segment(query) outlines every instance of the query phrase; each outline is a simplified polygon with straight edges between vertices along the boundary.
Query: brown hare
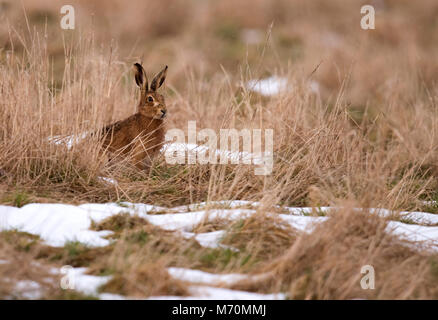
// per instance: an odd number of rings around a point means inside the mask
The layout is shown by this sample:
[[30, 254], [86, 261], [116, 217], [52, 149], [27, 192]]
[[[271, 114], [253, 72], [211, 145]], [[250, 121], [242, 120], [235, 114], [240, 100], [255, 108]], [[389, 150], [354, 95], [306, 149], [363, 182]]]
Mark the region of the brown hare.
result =
[[129, 156], [133, 164], [140, 169], [144, 169], [148, 168], [152, 160], [157, 154], [161, 148], [164, 140], [164, 122], [163, 120], [167, 113], [164, 97], [156, 91], [165, 81], [167, 70], [167, 66], [154, 77], [149, 88], [146, 73], [141, 64], [135, 62], [134, 66], [135, 76], [135, 80], [140, 89], [140, 100], [137, 109], [137, 113], [124, 120], [119, 121], [107, 126], [103, 130], [104, 137], [103, 146], [105, 149], [118, 156]]

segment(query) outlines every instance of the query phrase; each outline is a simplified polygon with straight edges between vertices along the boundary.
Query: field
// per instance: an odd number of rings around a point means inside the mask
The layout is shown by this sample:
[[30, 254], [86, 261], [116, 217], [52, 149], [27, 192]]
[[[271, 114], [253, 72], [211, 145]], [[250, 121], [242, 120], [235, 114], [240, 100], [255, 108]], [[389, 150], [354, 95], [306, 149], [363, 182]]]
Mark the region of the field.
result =
[[[61, 29], [61, 5], [51, 1], [0, 1], [0, 237], [0, 299], [222, 298], [237, 299], [438, 299], [438, 111], [438, 2], [430, 0], [323, 1], [269, 0], [131, 0], [129, 6], [122, 0], [68, 1], [75, 11], [75, 29]], [[188, 121], [195, 121], [198, 130], [209, 128], [219, 135], [221, 129], [273, 130], [272, 173], [255, 175], [256, 164], [169, 164], [163, 150], [148, 170], [140, 170], [126, 161], [109, 161], [101, 151], [102, 143], [92, 132], [135, 113], [139, 95], [131, 65], [141, 61], [150, 78], [168, 64], [168, 75], [160, 92], [165, 96], [167, 107], [166, 128], [188, 131]], [[361, 29], [361, 6], [371, 4], [375, 9], [375, 30]], [[75, 275], [75, 290], [60, 288], [67, 271]], [[364, 266], [371, 266], [376, 281], [364, 281]]]

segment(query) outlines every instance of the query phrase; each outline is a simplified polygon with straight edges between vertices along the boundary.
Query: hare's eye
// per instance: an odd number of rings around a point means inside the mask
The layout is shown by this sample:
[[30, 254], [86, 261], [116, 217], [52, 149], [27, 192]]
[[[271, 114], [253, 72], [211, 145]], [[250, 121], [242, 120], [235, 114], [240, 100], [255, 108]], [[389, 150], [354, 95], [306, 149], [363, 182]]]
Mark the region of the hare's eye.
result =
[[147, 101], [149, 102], [153, 102], [153, 100], [152, 96], [148, 96]]

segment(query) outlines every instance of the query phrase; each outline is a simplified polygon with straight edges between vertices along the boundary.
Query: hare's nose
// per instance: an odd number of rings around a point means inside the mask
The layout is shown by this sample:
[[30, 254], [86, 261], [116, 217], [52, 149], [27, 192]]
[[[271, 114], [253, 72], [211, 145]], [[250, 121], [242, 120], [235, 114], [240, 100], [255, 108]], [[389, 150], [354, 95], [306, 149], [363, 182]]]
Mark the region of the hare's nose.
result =
[[161, 118], [164, 118], [166, 114], [167, 111], [162, 109], [161, 112], [162, 113]]

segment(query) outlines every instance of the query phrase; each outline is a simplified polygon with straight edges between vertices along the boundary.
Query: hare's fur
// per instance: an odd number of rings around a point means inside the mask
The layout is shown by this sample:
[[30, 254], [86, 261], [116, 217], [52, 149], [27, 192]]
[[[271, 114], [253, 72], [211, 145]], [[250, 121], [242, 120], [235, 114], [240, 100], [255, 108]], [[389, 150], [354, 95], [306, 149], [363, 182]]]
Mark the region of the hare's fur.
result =
[[125, 119], [107, 126], [103, 130], [104, 137], [103, 146], [105, 149], [118, 156], [122, 155], [129, 156], [132, 163], [140, 169], [144, 169], [148, 167], [152, 160], [159, 152], [164, 141], [164, 118], [167, 112], [164, 97], [156, 91], [163, 83], [165, 79], [167, 70], [167, 66], [155, 76], [149, 88], [145, 71], [141, 65], [137, 63], [134, 65], [136, 82], [140, 89], [141, 94], [137, 110], [137, 113]]

